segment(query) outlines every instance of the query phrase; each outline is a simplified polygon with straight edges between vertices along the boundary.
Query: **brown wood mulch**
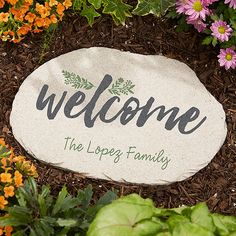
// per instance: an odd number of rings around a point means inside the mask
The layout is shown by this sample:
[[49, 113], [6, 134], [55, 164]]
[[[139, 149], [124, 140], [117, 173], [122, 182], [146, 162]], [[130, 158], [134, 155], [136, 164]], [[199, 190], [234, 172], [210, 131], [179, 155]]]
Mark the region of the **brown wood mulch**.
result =
[[24, 79], [41, 64], [55, 57], [76, 49], [94, 46], [103, 46], [143, 54], [162, 54], [168, 57], [177, 59], [189, 65], [197, 74], [201, 81], [223, 106], [227, 116], [228, 134], [224, 145], [209, 165], [187, 180], [166, 186], [149, 186], [120, 183], [83, 178], [81, 175], [65, 171], [34, 161], [37, 165], [39, 176], [38, 182], [41, 184], [50, 183], [55, 194], [65, 183], [71, 193], [75, 194], [79, 188], [84, 188], [87, 184], [92, 184], [95, 192], [94, 200], [107, 190], [114, 188], [118, 190], [120, 195], [124, 195], [134, 192], [153, 199], [157, 206], [176, 207], [183, 205], [192, 205], [198, 202], [207, 201], [211, 211], [226, 214], [236, 215], [236, 98], [236, 72], [219, 68], [216, 56], [217, 51], [210, 47], [202, 46], [200, 36], [193, 30], [187, 33], [176, 33], [174, 28], [175, 24], [166, 20], [156, 18], [151, 16], [145, 17], [135, 17], [128, 20], [125, 26], [115, 26], [109, 15], [97, 20], [93, 28], [88, 27], [86, 20], [75, 16], [70, 16], [60, 25], [58, 30], [52, 37], [49, 48], [45, 49], [47, 38], [42, 35], [36, 35], [25, 40], [20, 45], [14, 45], [9, 43], [0, 45], [0, 137], [4, 137], [10, 145], [14, 146], [19, 154], [27, 155], [13, 137], [9, 122], [9, 118], [14, 97]]

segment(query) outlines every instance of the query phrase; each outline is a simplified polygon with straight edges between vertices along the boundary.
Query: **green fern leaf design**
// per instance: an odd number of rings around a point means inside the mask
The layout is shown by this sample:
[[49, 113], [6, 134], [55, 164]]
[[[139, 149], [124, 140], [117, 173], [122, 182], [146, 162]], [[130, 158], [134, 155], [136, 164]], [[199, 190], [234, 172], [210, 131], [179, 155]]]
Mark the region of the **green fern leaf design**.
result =
[[133, 88], [136, 86], [131, 82], [133, 81], [127, 80], [126, 81], [122, 78], [120, 78], [117, 80], [112, 84], [110, 89], [107, 90], [113, 95], [121, 96], [121, 94], [126, 95], [133, 94]]
[[63, 70], [62, 73], [65, 79], [64, 83], [67, 85], [71, 85], [73, 88], [78, 89], [82, 89], [89, 90], [95, 87], [92, 83], [76, 74], [72, 72], [69, 72], [65, 70]]

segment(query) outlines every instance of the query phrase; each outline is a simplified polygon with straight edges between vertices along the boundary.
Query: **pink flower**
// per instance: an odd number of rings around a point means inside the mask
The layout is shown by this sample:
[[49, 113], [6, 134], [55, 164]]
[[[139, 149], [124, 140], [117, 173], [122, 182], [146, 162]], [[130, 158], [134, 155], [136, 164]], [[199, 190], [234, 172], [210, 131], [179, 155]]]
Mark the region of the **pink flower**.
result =
[[232, 46], [231, 48], [223, 49], [220, 50], [220, 54], [218, 55], [220, 66], [224, 66], [227, 71], [230, 68], [235, 69], [236, 67], [236, 53], [233, 49]]
[[221, 42], [226, 41], [228, 41], [230, 36], [233, 31], [227, 23], [221, 20], [217, 20], [219, 21], [215, 21], [210, 28], [212, 32], [212, 35], [216, 38], [220, 40]]
[[199, 18], [195, 20], [194, 20], [189, 17], [188, 16], [187, 22], [188, 24], [192, 24], [199, 33], [204, 31], [205, 30], [207, 25], [203, 22], [201, 18]]
[[206, 16], [210, 14], [210, 12], [209, 10], [204, 3], [203, 0], [189, 0], [186, 6], [186, 15], [190, 15], [188, 16], [193, 20], [198, 20], [196, 19], [200, 18], [204, 20], [205, 20]]
[[225, 0], [225, 2], [223, 3], [228, 4], [229, 2], [229, 5], [231, 8], [236, 9], [236, 0]]
[[176, 9], [177, 13], [181, 14], [186, 12], [187, 8], [186, 10], [186, 6], [189, 0], [177, 0], [176, 3]]

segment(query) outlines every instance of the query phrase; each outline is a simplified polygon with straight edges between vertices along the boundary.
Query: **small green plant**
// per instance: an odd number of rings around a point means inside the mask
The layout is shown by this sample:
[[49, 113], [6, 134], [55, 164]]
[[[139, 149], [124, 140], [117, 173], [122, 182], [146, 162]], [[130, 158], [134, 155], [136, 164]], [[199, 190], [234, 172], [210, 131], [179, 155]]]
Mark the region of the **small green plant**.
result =
[[79, 190], [77, 196], [73, 197], [68, 194], [66, 187], [63, 187], [56, 199], [51, 195], [49, 186], [44, 185], [40, 191], [34, 179], [30, 177], [25, 183], [23, 187], [19, 188], [16, 193], [18, 204], [13, 207], [6, 208], [7, 215], [0, 218], [0, 226], [14, 226], [14, 231], [13, 236], [24, 236], [28, 235], [33, 236], [71, 236], [81, 236], [85, 235], [90, 223], [91, 223], [99, 209], [113, 200], [117, 197], [115, 192], [109, 191], [92, 206], [91, 202], [93, 194], [92, 187], [90, 186], [83, 190]]
[[230, 216], [225, 216], [218, 214], [211, 214], [208, 209], [207, 205], [204, 203], [200, 203], [192, 207], [185, 207], [170, 209], [155, 208], [155, 207], [151, 199], [144, 199], [135, 193], [121, 198], [112, 202], [112, 204], [106, 206], [99, 211], [95, 219], [90, 226], [87, 235], [88, 236], [165, 236], [236, 236], [236, 217]]

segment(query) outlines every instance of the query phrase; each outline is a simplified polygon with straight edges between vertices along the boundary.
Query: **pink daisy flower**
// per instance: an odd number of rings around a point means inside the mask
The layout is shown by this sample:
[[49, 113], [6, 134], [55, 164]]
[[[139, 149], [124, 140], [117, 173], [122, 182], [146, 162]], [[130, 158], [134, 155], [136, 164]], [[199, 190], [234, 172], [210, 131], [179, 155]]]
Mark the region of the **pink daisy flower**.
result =
[[229, 2], [229, 5], [231, 8], [236, 9], [236, 0], [225, 0], [225, 2], [223, 3], [228, 4]]
[[218, 56], [219, 59], [218, 60], [220, 64], [220, 66], [224, 66], [227, 71], [230, 68], [235, 69], [236, 67], [236, 53], [233, 49], [232, 46], [231, 48], [223, 49], [220, 50], [220, 54]]
[[186, 12], [187, 8], [186, 10], [186, 6], [189, 0], [177, 0], [176, 3], [176, 9], [177, 13], [181, 14]]
[[219, 21], [215, 21], [210, 28], [212, 32], [212, 35], [216, 38], [220, 40], [221, 42], [226, 41], [228, 41], [230, 36], [233, 31], [227, 23], [221, 20], [217, 20]]
[[205, 20], [206, 16], [210, 14], [209, 9], [204, 4], [203, 0], [189, 0], [186, 6], [186, 15], [190, 15], [188, 16], [193, 20], [198, 20], [196, 19], [200, 18], [204, 20]]
[[203, 22], [201, 18], [199, 18], [195, 20], [192, 19], [188, 17], [187, 22], [189, 24], [193, 25], [196, 30], [197, 28], [197, 30], [199, 33], [204, 31], [205, 30], [207, 25]]

